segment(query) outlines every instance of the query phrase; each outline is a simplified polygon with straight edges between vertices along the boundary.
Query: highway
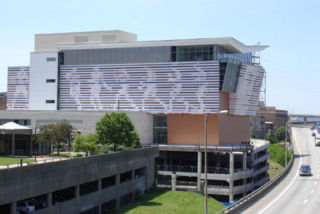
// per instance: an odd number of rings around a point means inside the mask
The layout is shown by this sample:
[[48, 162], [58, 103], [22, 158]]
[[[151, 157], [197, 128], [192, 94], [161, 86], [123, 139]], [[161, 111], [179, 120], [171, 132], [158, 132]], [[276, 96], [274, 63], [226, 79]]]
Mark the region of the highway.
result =
[[[279, 213], [284, 214], [288, 213], [292, 214], [311, 213], [313, 214], [320, 213], [320, 147], [315, 147], [314, 142], [314, 137], [312, 137], [310, 128], [298, 127], [293, 127], [292, 132], [293, 144], [295, 149], [296, 159], [295, 157], [293, 167], [284, 180], [280, 182], [277, 186], [258, 201], [250, 207], [246, 209], [243, 213], [248, 214], [272, 214]], [[299, 176], [299, 168], [301, 164], [310, 164], [312, 171], [312, 176]]]

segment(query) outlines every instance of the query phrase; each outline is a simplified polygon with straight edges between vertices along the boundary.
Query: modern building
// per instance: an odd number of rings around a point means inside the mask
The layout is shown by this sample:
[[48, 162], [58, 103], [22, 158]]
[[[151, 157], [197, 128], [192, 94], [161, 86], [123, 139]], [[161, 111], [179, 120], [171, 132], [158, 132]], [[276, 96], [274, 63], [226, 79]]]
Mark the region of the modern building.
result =
[[[267, 156], [266, 149], [268, 143], [250, 144], [250, 116], [254, 116], [258, 108], [260, 90], [264, 76], [264, 69], [257, 63], [256, 53], [263, 50], [268, 46], [258, 45], [246, 45], [231, 37], [156, 41], [137, 41], [137, 35], [121, 31], [101, 31], [97, 32], [46, 34], [35, 35], [35, 51], [30, 54], [30, 66], [8, 67], [8, 93], [7, 110], [0, 117], [7, 121], [13, 119], [27, 121], [33, 129], [40, 124], [49, 123], [68, 118], [74, 126], [86, 133], [93, 132], [95, 123], [102, 114], [111, 111], [126, 111], [135, 124], [143, 144], [159, 144], [160, 152], [159, 162], [166, 170], [158, 174], [175, 174], [180, 179], [173, 167], [182, 165], [195, 165], [200, 176], [196, 185], [199, 191], [200, 181], [203, 177], [203, 145], [205, 140], [205, 126], [209, 149], [209, 167], [218, 167], [218, 171], [214, 170], [209, 173], [209, 178], [214, 183], [227, 182], [228, 190], [221, 194], [213, 189], [210, 193], [218, 198], [228, 196], [227, 201], [233, 201], [235, 197], [248, 193], [262, 181], [264, 182], [269, 178], [266, 174], [267, 163], [263, 160], [260, 165], [264, 169], [258, 174], [252, 170], [256, 165], [253, 158], [255, 154], [265, 154], [263, 158]], [[239, 182], [246, 187], [240, 191], [235, 190]], [[236, 170], [240, 170], [241, 176], [237, 177]], [[228, 114], [220, 114], [221, 110]], [[205, 114], [207, 118], [205, 125]], [[172, 155], [171, 159], [166, 157]]]
[[0, 95], [0, 110], [6, 110], [7, 104], [7, 93], [5, 92], [1, 92]]

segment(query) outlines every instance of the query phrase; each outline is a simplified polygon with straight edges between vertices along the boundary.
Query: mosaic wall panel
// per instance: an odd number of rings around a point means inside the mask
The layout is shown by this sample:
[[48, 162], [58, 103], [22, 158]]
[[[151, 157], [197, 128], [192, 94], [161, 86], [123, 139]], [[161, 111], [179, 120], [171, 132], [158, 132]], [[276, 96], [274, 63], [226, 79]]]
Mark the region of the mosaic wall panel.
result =
[[260, 92], [264, 76], [264, 68], [255, 66], [243, 64], [241, 66], [239, 76], [237, 88], [235, 93], [230, 93], [229, 98], [229, 106], [230, 114], [241, 115], [255, 115], [258, 107]]
[[29, 67], [9, 67], [8, 70], [8, 79], [7, 98], [7, 109], [10, 110], [25, 110], [29, 109]]
[[151, 113], [216, 113], [219, 109], [219, 63], [216, 61], [207, 61], [205, 62], [181, 62], [137, 64], [101, 65], [92, 65], [76, 66], [66, 65], [60, 66], [59, 83], [59, 106], [61, 110], [111, 110], [132, 111], [143, 111]]

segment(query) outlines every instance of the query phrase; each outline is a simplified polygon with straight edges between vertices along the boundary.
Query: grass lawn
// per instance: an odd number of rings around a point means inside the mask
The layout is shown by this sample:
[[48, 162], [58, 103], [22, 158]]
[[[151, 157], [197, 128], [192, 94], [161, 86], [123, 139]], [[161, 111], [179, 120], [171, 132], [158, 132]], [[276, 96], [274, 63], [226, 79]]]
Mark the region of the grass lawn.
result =
[[[285, 149], [283, 145], [279, 143], [273, 143], [275, 144], [270, 144], [268, 151], [270, 155], [270, 159], [279, 164], [283, 166], [285, 165]], [[287, 157], [287, 162], [288, 164], [291, 158], [291, 154], [288, 150]]]
[[269, 165], [269, 169], [268, 171], [270, 180], [271, 179], [275, 177], [275, 176], [281, 172], [284, 168], [284, 167], [274, 161], [273, 162], [270, 158], [268, 161]]
[[[204, 196], [193, 192], [179, 191], [159, 190], [155, 190], [151, 193], [145, 194], [140, 202], [131, 204], [116, 212], [118, 214], [148, 214], [153, 213], [162, 214], [174, 214], [178, 213], [189, 214], [200, 214], [204, 213]], [[215, 213], [220, 210], [224, 208], [225, 206], [210, 197], [208, 200], [208, 213]]]
[[[0, 157], [0, 165], [3, 165], [16, 164], [20, 163], [20, 158], [16, 158], [4, 157]], [[34, 162], [34, 159], [28, 158], [23, 158], [23, 163], [32, 162]]]

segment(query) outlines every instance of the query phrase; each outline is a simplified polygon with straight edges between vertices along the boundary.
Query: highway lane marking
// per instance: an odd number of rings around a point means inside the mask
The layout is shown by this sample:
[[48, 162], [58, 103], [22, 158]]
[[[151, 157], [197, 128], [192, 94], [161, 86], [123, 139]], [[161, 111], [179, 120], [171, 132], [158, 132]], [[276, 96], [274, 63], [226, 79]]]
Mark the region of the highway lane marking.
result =
[[314, 190], [312, 189], [310, 193], [311, 194], [313, 194]]
[[308, 202], [307, 198], [303, 203], [304, 204], [306, 204]]
[[[264, 208], [257, 214], [261, 214], [278, 200], [292, 185], [296, 179], [299, 173], [299, 169], [302, 163], [302, 159], [300, 157], [299, 161], [300, 160], [299, 166], [297, 171], [293, 179], [285, 189], [275, 198]], [[299, 156], [300, 154], [301, 156], [301, 153], [298, 143], [296, 143]], [[294, 136], [295, 141], [296, 140], [296, 136], [295, 132], [292, 132]]]

